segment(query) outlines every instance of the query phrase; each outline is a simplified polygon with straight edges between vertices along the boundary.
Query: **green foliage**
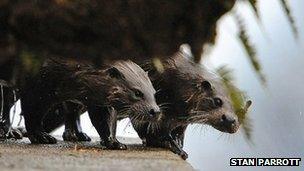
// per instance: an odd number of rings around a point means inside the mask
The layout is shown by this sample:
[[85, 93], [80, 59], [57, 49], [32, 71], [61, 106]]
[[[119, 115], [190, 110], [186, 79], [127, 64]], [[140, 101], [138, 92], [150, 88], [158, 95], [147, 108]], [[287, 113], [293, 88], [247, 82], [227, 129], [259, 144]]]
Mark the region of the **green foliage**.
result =
[[34, 74], [38, 72], [43, 62], [43, 59], [37, 55], [34, 54], [28, 51], [25, 51], [25, 50], [21, 52], [20, 57], [21, 61], [20, 59], [23, 68], [27, 73], [31, 73]]
[[291, 26], [293, 32], [296, 38], [298, 37], [298, 30], [296, 26], [295, 21], [292, 15], [289, 7], [286, 1], [287, 0], [280, 0], [283, 8], [287, 16], [289, 22]]
[[266, 80], [264, 74], [262, 73], [262, 69], [259, 61], [257, 57], [256, 52], [254, 46], [250, 43], [248, 35], [247, 36], [245, 25], [243, 21], [240, 16], [236, 15], [235, 16], [236, 20], [239, 27], [239, 32], [238, 37], [243, 47], [246, 52], [253, 67], [263, 85], [266, 85]]
[[251, 142], [251, 139], [252, 125], [247, 113], [248, 113], [248, 110], [252, 103], [249, 99], [248, 101], [245, 93], [237, 88], [234, 84], [233, 81], [234, 79], [232, 75], [232, 71], [225, 66], [224, 66], [217, 68], [217, 72], [222, 79], [225, 86], [227, 90], [229, 95], [235, 112], [238, 117], [239, 121], [242, 125], [242, 129], [244, 130], [244, 135], [246, 139], [247, 140]]
[[[259, 77], [263, 85], [266, 85], [266, 80], [264, 74], [262, 73], [262, 69], [259, 61], [256, 54], [256, 51], [253, 44], [250, 43], [250, 40], [246, 32], [245, 24], [244, 23], [241, 17], [242, 16], [235, 15], [236, 20], [239, 28], [239, 32], [238, 37], [242, 45], [248, 56], [252, 66]], [[280, 0], [280, 1], [285, 12], [292, 29], [293, 32], [296, 38], [298, 37], [298, 31], [296, 26], [295, 21], [292, 15], [289, 7], [286, 0]], [[260, 18], [257, 5], [258, 1], [256, 0], [247, 0], [254, 11], [258, 19]]]
[[[251, 138], [252, 126], [250, 119], [248, 118], [246, 114], [250, 105], [251, 105], [251, 101], [247, 101], [245, 104], [245, 97], [243, 92], [239, 91], [236, 87], [231, 84], [232, 77], [229, 70], [225, 67], [220, 67], [218, 72], [223, 78], [225, 84], [229, 92], [235, 111], [238, 116], [243, 128], [246, 139], [251, 142]], [[251, 43], [246, 31], [245, 25], [241, 17], [242, 16], [235, 15], [235, 16], [239, 29], [238, 37], [242, 45], [248, 56], [252, 66], [259, 77], [263, 85], [266, 85], [266, 80], [264, 74], [262, 73], [262, 69], [259, 61], [257, 57], [256, 51], [254, 45]], [[293, 33], [296, 39], [298, 36], [298, 30], [296, 26], [295, 21], [291, 13], [290, 7], [288, 5], [286, 0], [280, 0], [282, 7], [284, 10], [290, 24]], [[256, 17], [259, 19], [258, 22], [260, 21], [260, 17], [257, 6], [258, 0], [247, 0], [255, 13]]]
[[152, 61], [153, 64], [156, 69], [159, 73], [163, 73], [164, 71], [164, 67], [162, 61], [158, 58], [153, 58]]
[[258, 17], [256, 18], [260, 18], [257, 6], [257, 2], [259, 1], [255, 0], [248, 0], [248, 1], [250, 4], [255, 13], [255, 15]]

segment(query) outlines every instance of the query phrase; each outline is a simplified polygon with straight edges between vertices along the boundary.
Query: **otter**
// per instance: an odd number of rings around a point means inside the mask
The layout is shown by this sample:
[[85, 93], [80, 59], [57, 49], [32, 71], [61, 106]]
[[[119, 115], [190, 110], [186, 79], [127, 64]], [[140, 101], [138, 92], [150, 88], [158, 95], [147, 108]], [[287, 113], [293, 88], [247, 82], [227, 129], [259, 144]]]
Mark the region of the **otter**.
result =
[[44, 65], [36, 76], [36, 81], [32, 81], [28, 82], [21, 92], [21, 97], [22, 111], [24, 116], [27, 133], [31, 143], [38, 143], [49, 144], [56, 143], [56, 139], [45, 132], [41, 123], [45, 115], [53, 108], [65, 102], [69, 102], [82, 105], [87, 109], [92, 123], [96, 129], [100, 136], [102, 144], [111, 149], [124, 149], [127, 147], [118, 141], [115, 136], [116, 122], [117, 115], [120, 117], [129, 117], [134, 121], [139, 120], [144, 120], [148, 121], [157, 120], [161, 112], [159, 107], [156, 103], [154, 95], [156, 91], [153, 87], [147, 73], [136, 64], [130, 61], [118, 61], [107, 67], [101, 70], [85, 65], [84, 66], [76, 61], [55, 59], [49, 59]]
[[15, 87], [10, 84], [6, 81], [2, 80], [0, 80], [0, 139], [6, 139], [11, 138], [20, 139], [22, 138], [22, 134], [18, 129], [14, 129], [11, 127], [10, 116], [10, 110], [18, 99], [18, 92], [15, 88]]
[[150, 63], [146, 64], [144, 68], [149, 71], [149, 76], [155, 88], [160, 90], [156, 95], [157, 102], [162, 107], [163, 115], [162, 120], [156, 123], [142, 122], [132, 123], [135, 129], [140, 137], [147, 146], [156, 147], [163, 147], [171, 149], [174, 153], [179, 154], [184, 160], [188, 157], [187, 153], [182, 150], [183, 145], [184, 133], [188, 125], [194, 123], [210, 125], [220, 131], [230, 133], [234, 133], [238, 130], [239, 126], [238, 118], [235, 114], [229, 97], [222, 82], [201, 66], [193, 62], [186, 58], [186, 54], [182, 52], [178, 52], [173, 56], [164, 61], [163, 62], [163, 72], [161, 73]]
[[[183, 148], [184, 133], [188, 125], [193, 123], [208, 124], [223, 132], [233, 133], [237, 131], [240, 125], [232, 107], [229, 96], [226, 91], [224, 86], [220, 79], [215, 77], [200, 65], [193, 62], [186, 58], [186, 54], [182, 52], [178, 52], [173, 56], [164, 61], [163, 60], [164, 71], [160, 74], [151, 62], [142, 65], [145, 70], [148, 71], [150, 79], [151, 79], [154, 87], [159, 90], [156, 94], [157, 103], [162, 107], [162, 119], [158, 122], [155, 123], [132, 121], [133, 125], [145, 145], [152, 147], [163, 147], [168, 148], [185, 159], [188, 157], [187, 153], [181, 149]], [[52, 120], [45, 120], [43, 125], [53, 125], [52, 129], [56, 128], [56, 126], [51, 124]], [[75, 121], [73, 125], [77, 125]]]

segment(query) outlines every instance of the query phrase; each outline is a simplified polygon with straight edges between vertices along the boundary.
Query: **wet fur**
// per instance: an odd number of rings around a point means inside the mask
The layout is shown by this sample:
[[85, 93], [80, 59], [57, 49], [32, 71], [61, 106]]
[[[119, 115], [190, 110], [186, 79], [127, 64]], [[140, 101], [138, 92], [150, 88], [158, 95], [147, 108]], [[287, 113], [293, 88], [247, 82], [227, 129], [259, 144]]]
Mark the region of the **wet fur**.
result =
[[[121, 74], [123, 70], [132, 68], [135, 70], [129, 70], [130, 73], [145, 72], [139, 67], [135, 68], [136, 64], [130, 61], [120, 61], [115, 63], [108, 68], [103, 70], [97, 70], [87, 65], [82, 66], [80, 63], [78, 63], [56, 59], [57, 60], [50, 60], [44, 65], [39, 73], [36, 77], [36, 81], [29, 82], [22, 92], [22, 109], [24, 114], [26, 127], [30, 139], [32, 143], [56, 143], [55, 139], [47, 134], [44, 130], [42, 122], [44, 116], [49, 112], [55, 109], [64, 102], [79, 104], [83, 104], [88, 110], [92, 123], [100, 135], [104, 145], [110, 148], [125, 148], [115, 139], [116, 120], [117, 114], [121, 116], [125, 114], [136, 119], [146, 119], [148, 115], [147, 113], [148, 109], [158, 107], [152, 97], [151, 92], [155, 91], [152, 86], [146, 85], [145, 89], [150, 88], [143, 94], [151, 101], [135, 100], [129, 97], [133, 93], [134, 85], [131, 85], [127, 74]], [[138, 77], [132, 79], [143, 79], [147, 85], [148, 76], [140, 74]], [[138, 80], [138, 85], [143, 82]], [[121, 109], [129, 109], [122, 112]], [[146, 114], [146, 116], [137, 117]], [[71, 107], [69, 110], [75, 107]]]
[[[139, 135], [147, 146], [169, 148], [174, 152], [180, 155], [184, 158], [187, 158], [187, 153], [182, 150], [185, 130], [188, 125], [193, 123], [208, 124], [222, 131], [227, 132], [227, 128], [220, 127], [221, 116], [225, 113], [234, 117], [234, 114], [226, 91], [219, 78], [214, 77], [214, 75], [199, 65], [194, 63], [186, 58], [186, 54], [179, 52], [174, 56], [163, 62], [165, 70], [162, 74], [158, 72], [151, 62], [144, 64], [143, 67], [148, 72], [154, 86], [158, 90], [156, 94], [156, 98], [159, 105], [163, 111], [162, 120], [158, 122], [141, 122], [132, 120], [133, 125]], [[223, 107], [215, 107], [212, 100], [216, 97], [219, 98], [223, 101]], [[210, 90], [209, 89], [205, 90], [201, 85], [202, 81], [207, 81], [211, 83], [212, 86]], [[237, 130], [238, 126], [237, 124], [233, 129]]]
[[[151, 122], [153, 119], [152, 117], [140, 114], [149, 112], [148, 109], [160, 110], [157, 104], [156, 104], [154, 95], [156, 93], [149, 78], [147, 73], [140, 67], [134, 63], [130, 61], [124, 62], [116, 62], [108, 65], [116, 68], [123, 74], [125, 79], [132, 88], [140, 90], [143, 93], [145, 98], [141, 100], [140, 99], [141, 103], [134, 103], [134, 105], [130, 105], [126, 104], [125, 100], [129, 98], [130, 93], [120, 93], [121, 95], [119, 98], [114, 95], [110, 97], [117, 102], [124, 104], [122, 107], [118, 109], [119, 114], [119, 118], [130, 117], [135, 123], [139, 120], [149, 119]], [[43, 128], [47, 131], [45, 132], [50, 132], [62, 125], [64, 120], [66, 121], [65, 128], [66, 128], [63, 135], [64, 140], [71, 141], [83, 141], [90, 140], [87, 138], [83, 139], [80, 135], [80, 138], [77, 134], [81, 133], [82, 135], [81, 128], [79, 122], [79, 115], [85, 112], [87, 110], [81, 110], [77, 109], [77, 104], [74, 103], [75, 108], [66, 108], [63, 110], [57, 110], [63, 107], [60, 105], [47, 113], [43, 120]], [[62, 117], [68, 114], [65, 113], [71, 113], [70, 116], [73, 113], [74, 118], [72, 118], [64, 117]], [[121, 91], [119, 87], [113, 87], [118, 94]], [[158, 120], [157, 119], [157, 115], [154, 119]], [[129, 114], [133, 111], [132, 115]], [[73, 104], [69, 104], [70, 107]]]
[[[187, 158], [187, 154], [182, 150], [185, 130], [188, 125], [193, 123], [206, 124], [210, 125], [224, 132], [234, 132], [238, 129], [238, 125], [234, 126], [232, 131], [227, 128], [221, 126], [221, 118], [223, 114], [235, 117], [230, 101], [224, 87], [219, 79], [205, 69], [186, 58], [186, 54], [179, 52], [174, 56], [163, 62], [164, 68], [164, 72], [160, 73], [155, 69], [151, 63], [146, 64], [145, 69], [149, 71], [149, 75], [155, 88], [160, 90], [156, 95], [158, 104], [164, 107], [162, 120], [156, 124], [147, 122], [141, 123], [133, 123], [134, 128], [138, 132], [139, 136], [143, 139], [147, 146], [158, 147], [164, 147], [169, 148], [174, 152], [180, 155], [184, 158]], [[223, 102], [223, 106], [219, 107], [214, 105], [213, 100], [215, 98], [220, 98]], [[202, 81], [207, 81], [213, 86], [209, 89], [205, 89], [201, 85]]]

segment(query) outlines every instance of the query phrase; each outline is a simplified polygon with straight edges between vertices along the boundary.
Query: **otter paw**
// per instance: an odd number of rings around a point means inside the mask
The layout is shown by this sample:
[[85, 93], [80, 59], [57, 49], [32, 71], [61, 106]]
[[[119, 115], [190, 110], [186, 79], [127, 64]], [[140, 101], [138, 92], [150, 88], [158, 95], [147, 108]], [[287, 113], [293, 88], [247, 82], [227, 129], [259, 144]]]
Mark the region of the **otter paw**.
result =
[[0, 139], [22, 139], [23, 137], [21, 132], [17, 129], [9, 129], [9, 126], [3, 125], [5, 126], [1, 125], [0, 128]]
[[74, 131], [76, 130], [66, 130], [63, 134], [62, 136], [64, 141], [70, 141], [74, 142], [83, 141], [91, 141], [91, 139], [87, 134], [80, 132], [81, 133]]
[[188, 158], [188, 154], [184, 151], [183, 151], [179, 154], [183, 160], [186, 160]]
[[178, 155], [183, 159], [186, 160], [188, 158], [188, 154], [183, 150], [180, 148], [176, 148], [173, 146], [171, 146], [170, 149], [172, 152]]
[[23, 135], [21, 131], [17, 129], [12, 129], [6, 134], [8, 139], [12, 138], [17, 139], [22, 139], [23, 137]]
[[114, 150], [126, 150], [127, 148], [127, 146], [126, 145], [121, 143], [117, 140], [110, 140], [112, 141], [108, 141], [103, 144], [107, 147], [106, 148]]
[[32, 144], [53, 144], [57, 143], [57, 140], [53, 137], [45, 132], [35, 132], [37, 133], [29, 134], [28, 135], [28, 136]]
[[8, 129], [7, 127], [1, 126], [0, 127], [0, 139], [4, 140], [5, 139], [7, 138], [6, 134]]
[[76, 132], [71, 130], [67, 130], [69, 131], [65, 131], [62, 136], [64, 141], [70, 141], [74, 142], [78, 141], [78, 139], [76, 135]]
[[17, 129], [21, 132], [23, 137], [28, 137], [28, 135], [26, 129], [23, 127], [19, 127], [15, 128]]
[[83, 141], [91, 141], [91, 138], [85, 133], [82, 132], [78, 133], [77, 137], [78, 135], [78, 140]]

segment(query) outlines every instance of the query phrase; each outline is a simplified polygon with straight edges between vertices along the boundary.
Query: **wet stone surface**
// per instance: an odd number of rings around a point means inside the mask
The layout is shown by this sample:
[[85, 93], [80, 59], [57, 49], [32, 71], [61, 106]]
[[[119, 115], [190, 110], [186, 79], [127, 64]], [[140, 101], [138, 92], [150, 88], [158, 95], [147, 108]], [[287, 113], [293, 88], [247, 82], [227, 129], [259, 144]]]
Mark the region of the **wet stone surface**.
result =
[[10, 140], [0, 141], [0, 170], [66, 170], [124, 170], [129, 171], [144, 170], [193, 170], [193, 168], [185, 161], [178, 156], [169, 151], [161, 149], [148, 149], [138, 145], [139, 141], [136, 139], [119, 139], [121, 142], [133, 145], [128, 145], [128, 150], [104, 150], [95, 139], [91, 142], [79, 143], [68, 143], [59, 140], [57, 144], [53, 145], [31, 145], [28, 139], [25, 138], [21, 140]]

